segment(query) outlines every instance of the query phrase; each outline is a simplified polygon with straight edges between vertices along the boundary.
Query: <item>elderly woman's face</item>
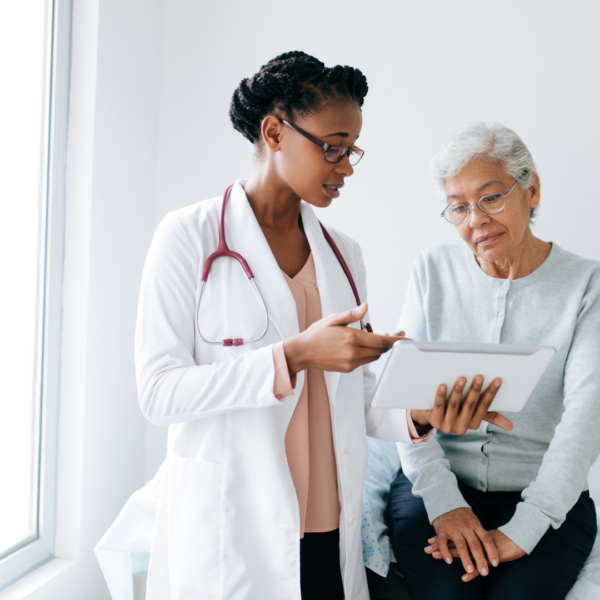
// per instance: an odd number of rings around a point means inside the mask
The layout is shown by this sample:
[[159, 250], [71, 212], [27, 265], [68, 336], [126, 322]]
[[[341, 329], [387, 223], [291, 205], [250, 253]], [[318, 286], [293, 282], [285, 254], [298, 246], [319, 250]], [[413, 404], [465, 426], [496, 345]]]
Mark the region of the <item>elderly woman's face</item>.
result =
[[481, 160], [473, 160], [453, 178], [446, 181], [444, 185], [449, 204], [464, 204], [473, 205], [469, 219], [464, 223], [455, 226], [462, 238], [478, 258], [491, 262], [495, 262], [519, 253], [529, 232], [530, 209], [538, 206], [540, 199], [539, 181], [536, 175], [534, 185], [529, 190], [523, 190], [518, 184], [506, 199], [506, 206], [501, 212], [494, 214], [486, 214], [476, 206], [479, 199], [485, 195], [496, 193], [507, 194], [515, 184], [515, 180], [500, 166]]

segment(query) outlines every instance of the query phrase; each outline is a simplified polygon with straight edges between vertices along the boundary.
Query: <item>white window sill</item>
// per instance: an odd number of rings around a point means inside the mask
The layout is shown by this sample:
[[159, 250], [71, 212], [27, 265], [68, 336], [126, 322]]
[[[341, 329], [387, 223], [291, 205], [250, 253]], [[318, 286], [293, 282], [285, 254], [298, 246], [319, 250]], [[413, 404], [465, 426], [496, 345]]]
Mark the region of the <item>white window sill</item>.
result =
[[75, 564], [74, 560], [62, 558], [55, 558], [37, 568], [0, 592], [0, 600], [21, 600], [31, 594], [67, 569]]

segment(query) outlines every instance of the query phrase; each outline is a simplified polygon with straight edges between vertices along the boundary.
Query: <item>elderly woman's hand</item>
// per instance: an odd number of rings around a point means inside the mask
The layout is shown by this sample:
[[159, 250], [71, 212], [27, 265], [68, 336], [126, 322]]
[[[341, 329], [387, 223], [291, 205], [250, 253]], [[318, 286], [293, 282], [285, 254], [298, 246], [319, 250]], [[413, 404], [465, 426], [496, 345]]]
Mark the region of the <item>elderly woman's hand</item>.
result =
[[504, 416], [495, 412], [487, 412], [501, 385], [501, 378], [494, 379], [486, 391], [482, 393], [484, 378], [480, 375], [475, 377], [464, 402], [461, 406], [461, 400], [466, 380], [463, 376], [456, 381], [447, 403], [447, 387], [443, 384], [438, 386], [434, 408], [430, 410], [412, 410], [412, 420], [419, 425], [430, 425], [448, 434], [452, 433], [463, 435], [470, 429], [478, 429], [484, 420], [506, 430], [511, 430], [513, 426], [512, 422]]
[[[489, 564], [498, 565], [499, 561], [498, 551], [495, 543], [489, 532], [484, 529], [474, 512], [469, 508], [459, 508], [443, 514], [434, 520], [432, 524], [436, 532], [437, 536], [428, 541], [433, 545], [425, 548], [425, 552], [433, 554], [436, 559], [442, 558], [450, 565], [453, 561], [453, 557], [460, 558], [467, 575], [475, 575], [479, 572], [483, 577], [489, 573]], [[478, 569], [474, 569], [472, 558], [475, 562]]]
[[[499, 530], [495, 529], [487, 532], [494, 544], [497, 551], [498, 563], [514, 561], [526, 555], [526, 553], [514, 542]], [[428, 541], [431, 545], [425, 548], [425, 552], [432, 555], [436, 559], [441, 559], [445, 557], [441, 552], [438, 535]], [[454, 543], [451, 540], [447, 545], [449, 551], [452, 557], [461, 558], [460, 554]], [[478, 571], [475, 570], [462, 576], [463, 581], [468, 582], [480, 575]]]

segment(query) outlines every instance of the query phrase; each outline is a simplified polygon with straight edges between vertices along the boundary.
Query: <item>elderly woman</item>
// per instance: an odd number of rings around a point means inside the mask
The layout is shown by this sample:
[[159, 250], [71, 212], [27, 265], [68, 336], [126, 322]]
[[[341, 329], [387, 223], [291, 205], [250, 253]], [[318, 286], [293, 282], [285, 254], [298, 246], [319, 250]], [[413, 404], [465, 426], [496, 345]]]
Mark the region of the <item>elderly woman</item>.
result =
[[387, 515], [393, 547], [412, 599], [564, 599], [592, 549], [596, 533], [596, 512], [588, 491], [587, 476], [600, 451], [600, 263], [580, 257], [534, 236], [529, 224], [540, 202], [540, 180], [530, 151], [514, 132], [499, 124], [474, 123], [448, 141], [433, 160], [432, 171], [448, 199], [443, 215], [455, 229], [465, 244], [437, 246], [424, 251], [415, 263], [400, 323], [409, 336], [419, 340], [549, 345], [558, 352], [522, 412], [510, 415], [515, 429], [507, 432], [487, 423], [461, 437], [439, 431], [430, 444], [400, 447], [402, 469], [392, 486]]

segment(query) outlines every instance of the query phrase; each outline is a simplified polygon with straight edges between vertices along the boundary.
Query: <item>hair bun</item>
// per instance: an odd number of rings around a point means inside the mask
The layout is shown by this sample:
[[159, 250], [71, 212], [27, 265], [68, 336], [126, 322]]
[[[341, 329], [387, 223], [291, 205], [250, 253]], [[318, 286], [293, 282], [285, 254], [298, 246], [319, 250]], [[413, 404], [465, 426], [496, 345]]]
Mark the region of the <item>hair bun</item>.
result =
[[296, 115], [308, 114], [317, 110], [328, 100], [354, 100], [361, 107], [368, 90], [367, 80], [360, 70], [340, 65], [328, 69], [320, 60], [301, 51], [290, 51], [277, 56], [264, 65], [253, 77], [242, 80], [233, 95], [230, 106], [230, 117], [234, 128], [254, 144], [260, 139], [260, 127], [263, 118], [275, 109], [282, 111], [284, 115], [293, 120]]

